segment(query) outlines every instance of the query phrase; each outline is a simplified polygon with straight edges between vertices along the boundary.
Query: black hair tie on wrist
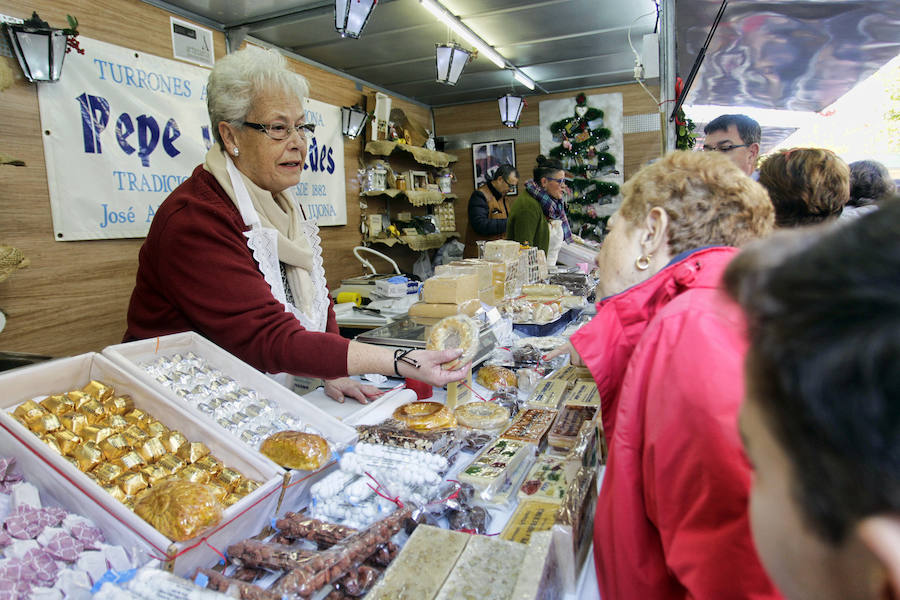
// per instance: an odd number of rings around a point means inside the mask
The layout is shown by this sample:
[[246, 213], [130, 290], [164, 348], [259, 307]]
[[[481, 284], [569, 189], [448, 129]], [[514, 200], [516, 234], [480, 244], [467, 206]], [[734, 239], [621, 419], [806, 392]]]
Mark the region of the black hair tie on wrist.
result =
[[399, 370], [399, 362], [403, 362], [412, 366], [417, 369], [420, 367], [418, 361], [407, 356], [414, 350], [412, 349], [407, 349], [397, 348], [394, 352], [394, 370], [397, 377], [401, 377]]

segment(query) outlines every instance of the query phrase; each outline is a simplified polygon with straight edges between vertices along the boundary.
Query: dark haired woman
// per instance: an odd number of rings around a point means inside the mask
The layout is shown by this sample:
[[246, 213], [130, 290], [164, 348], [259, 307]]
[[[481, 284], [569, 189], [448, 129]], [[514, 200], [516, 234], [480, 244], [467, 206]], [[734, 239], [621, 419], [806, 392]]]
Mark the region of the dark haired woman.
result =
[[566, 187], [564, 181], [565, 172], [560, 161], [539, 155], [537, 159], [537, 164], [533, 171], [533, 178], [525, 183], [524, 191], [520, 193], [510, 210], [507, 225], [507, 239], [529, 244], [548, 252], [550, 244], [550, 221], [561, 221], [562, 237], [566, 242], [570, 242], [572, 237], [562, 200]]

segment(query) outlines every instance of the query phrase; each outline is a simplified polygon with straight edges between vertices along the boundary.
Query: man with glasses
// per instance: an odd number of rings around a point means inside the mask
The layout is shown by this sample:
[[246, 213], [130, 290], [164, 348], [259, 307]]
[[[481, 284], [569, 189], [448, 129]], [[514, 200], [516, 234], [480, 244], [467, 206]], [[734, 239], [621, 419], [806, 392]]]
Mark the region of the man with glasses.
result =
[[468, 258], [474, 258], [478, 256], [477, 241], [482, 240], [489, 241], [505, 237], [508, 216], [508, 208], [506, 200], [507, 193], [518, 184], [518, 173], [515, 167], [509, 164], [502, 164], [494, 171], [492, 179], [476, 189], [470, 197], [468, 205], [468, 223], [464, 256]]
[[761, 130], [757, 121], [745, 115], [739, 114], [726, 114], [718, 117], [708, 123], [704, 129], [705, 136], [703, 151], [718, 151], [723, 153], [734, 163], [749, 176], [755, 171], [757, 158], [760, 150]]

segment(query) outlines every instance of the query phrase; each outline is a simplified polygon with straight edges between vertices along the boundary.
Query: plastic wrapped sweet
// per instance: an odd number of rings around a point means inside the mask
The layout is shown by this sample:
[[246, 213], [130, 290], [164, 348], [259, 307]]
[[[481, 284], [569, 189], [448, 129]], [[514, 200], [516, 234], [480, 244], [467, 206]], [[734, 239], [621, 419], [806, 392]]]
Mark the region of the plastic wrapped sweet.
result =
[[432, 430], [417, 430], [409, 428], [402, 422], [393, 419], [389, 419], [381, 423], [373, 425], [361, 425], [356, 427], [359, 437], [359, 441], [408, 449], [420, 450], [440, 454], [448, 458], [456, 454], [458, 448], [455, 442], [455, 429], [447, 428]]
[[452, 412], [444, 405], [438, 402], [411, 402], [398, 407], [393, 414], [393, 418], [404, 423], [410, 428], [418, 430], [431, 430], [448, 427], [454, 427], [458, 424]]
[[477, 382], [486, 388], [495, 391], [504, 388], [513, 387], [517, 387], [517, 379], [515, 374], [510, 370], [503, 367], [492, 365], [487, 365], [480, 368], [477, 375]]
[[435, 600], [443, 600], [477, 598], [481, 600], [506, 600], [513, 591], [527, 549], [523, 545], [485, 536], [471, 536], [463, 552], [458, 559], [451, 573], [447, 578]]
[[260, 447], [260, 452], [284, 468], [312, 471], [317, 470], [328, 461], [330, 453], [328, 443], [325, 439], [318, 435], [295, 431], [281, 431], [267, 438]]
[[427, 350], [463, 349], [463, 353], [460, 357], [443, 365], [445, 370], [455, 370], [470, 362], [475, 358], [479, 345], [479, 326], [477, 322], [465, 315], [456, 315], [442, 319], [432, 327], [426, 345]]
[[473, 429], [486, 430], [495, 430], [501, 427], [507, 423], [510, 417], [510, 410], [493, 402], [471, 402], [456, 408], [455, 415], [460, 425]]
[[167, 537], [175, 541], [184, 541], [192, 538], [207, 528], [216, 524], [221, 520], [224, 507], [218, 499], [214, 489], [206, 485], [185, 480], [167, 480], [152, 488], [135, 502], [134, 512]]

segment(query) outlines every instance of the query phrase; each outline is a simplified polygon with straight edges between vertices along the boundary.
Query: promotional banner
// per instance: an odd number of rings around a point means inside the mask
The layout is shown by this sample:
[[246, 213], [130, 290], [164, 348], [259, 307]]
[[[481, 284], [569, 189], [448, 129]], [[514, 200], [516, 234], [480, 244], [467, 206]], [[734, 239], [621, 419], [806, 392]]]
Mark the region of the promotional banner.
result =
[[306, 121], [316, 124], [315, 135], [309, 144], [307, 157], [301, 181], [293, 190], [308, 219], [316, 219], [319, 226], [347, 225], [347, 212], [346, 205], [343, 137], [341, 127], [341, 108], [310, 99], [306, 103]]
[[[59, 241], [144, 237], [161, 202], [202, 163], [212, 140], [206, 106], [207, 69], [138, 52], [80, 36], [85, 55], [74, 53], [67, 55], [59, 82], [37, 86], [55, 239]], [[317, 123], [316, 140], [312, 141], [302, 180], [310, 185], [296, 189], [309, 218], [320, 216], [320, 224], [346, 224], [346, 198], [344, 193], [343, 152], [339, 108], [310, 101], [307, 118]]]

